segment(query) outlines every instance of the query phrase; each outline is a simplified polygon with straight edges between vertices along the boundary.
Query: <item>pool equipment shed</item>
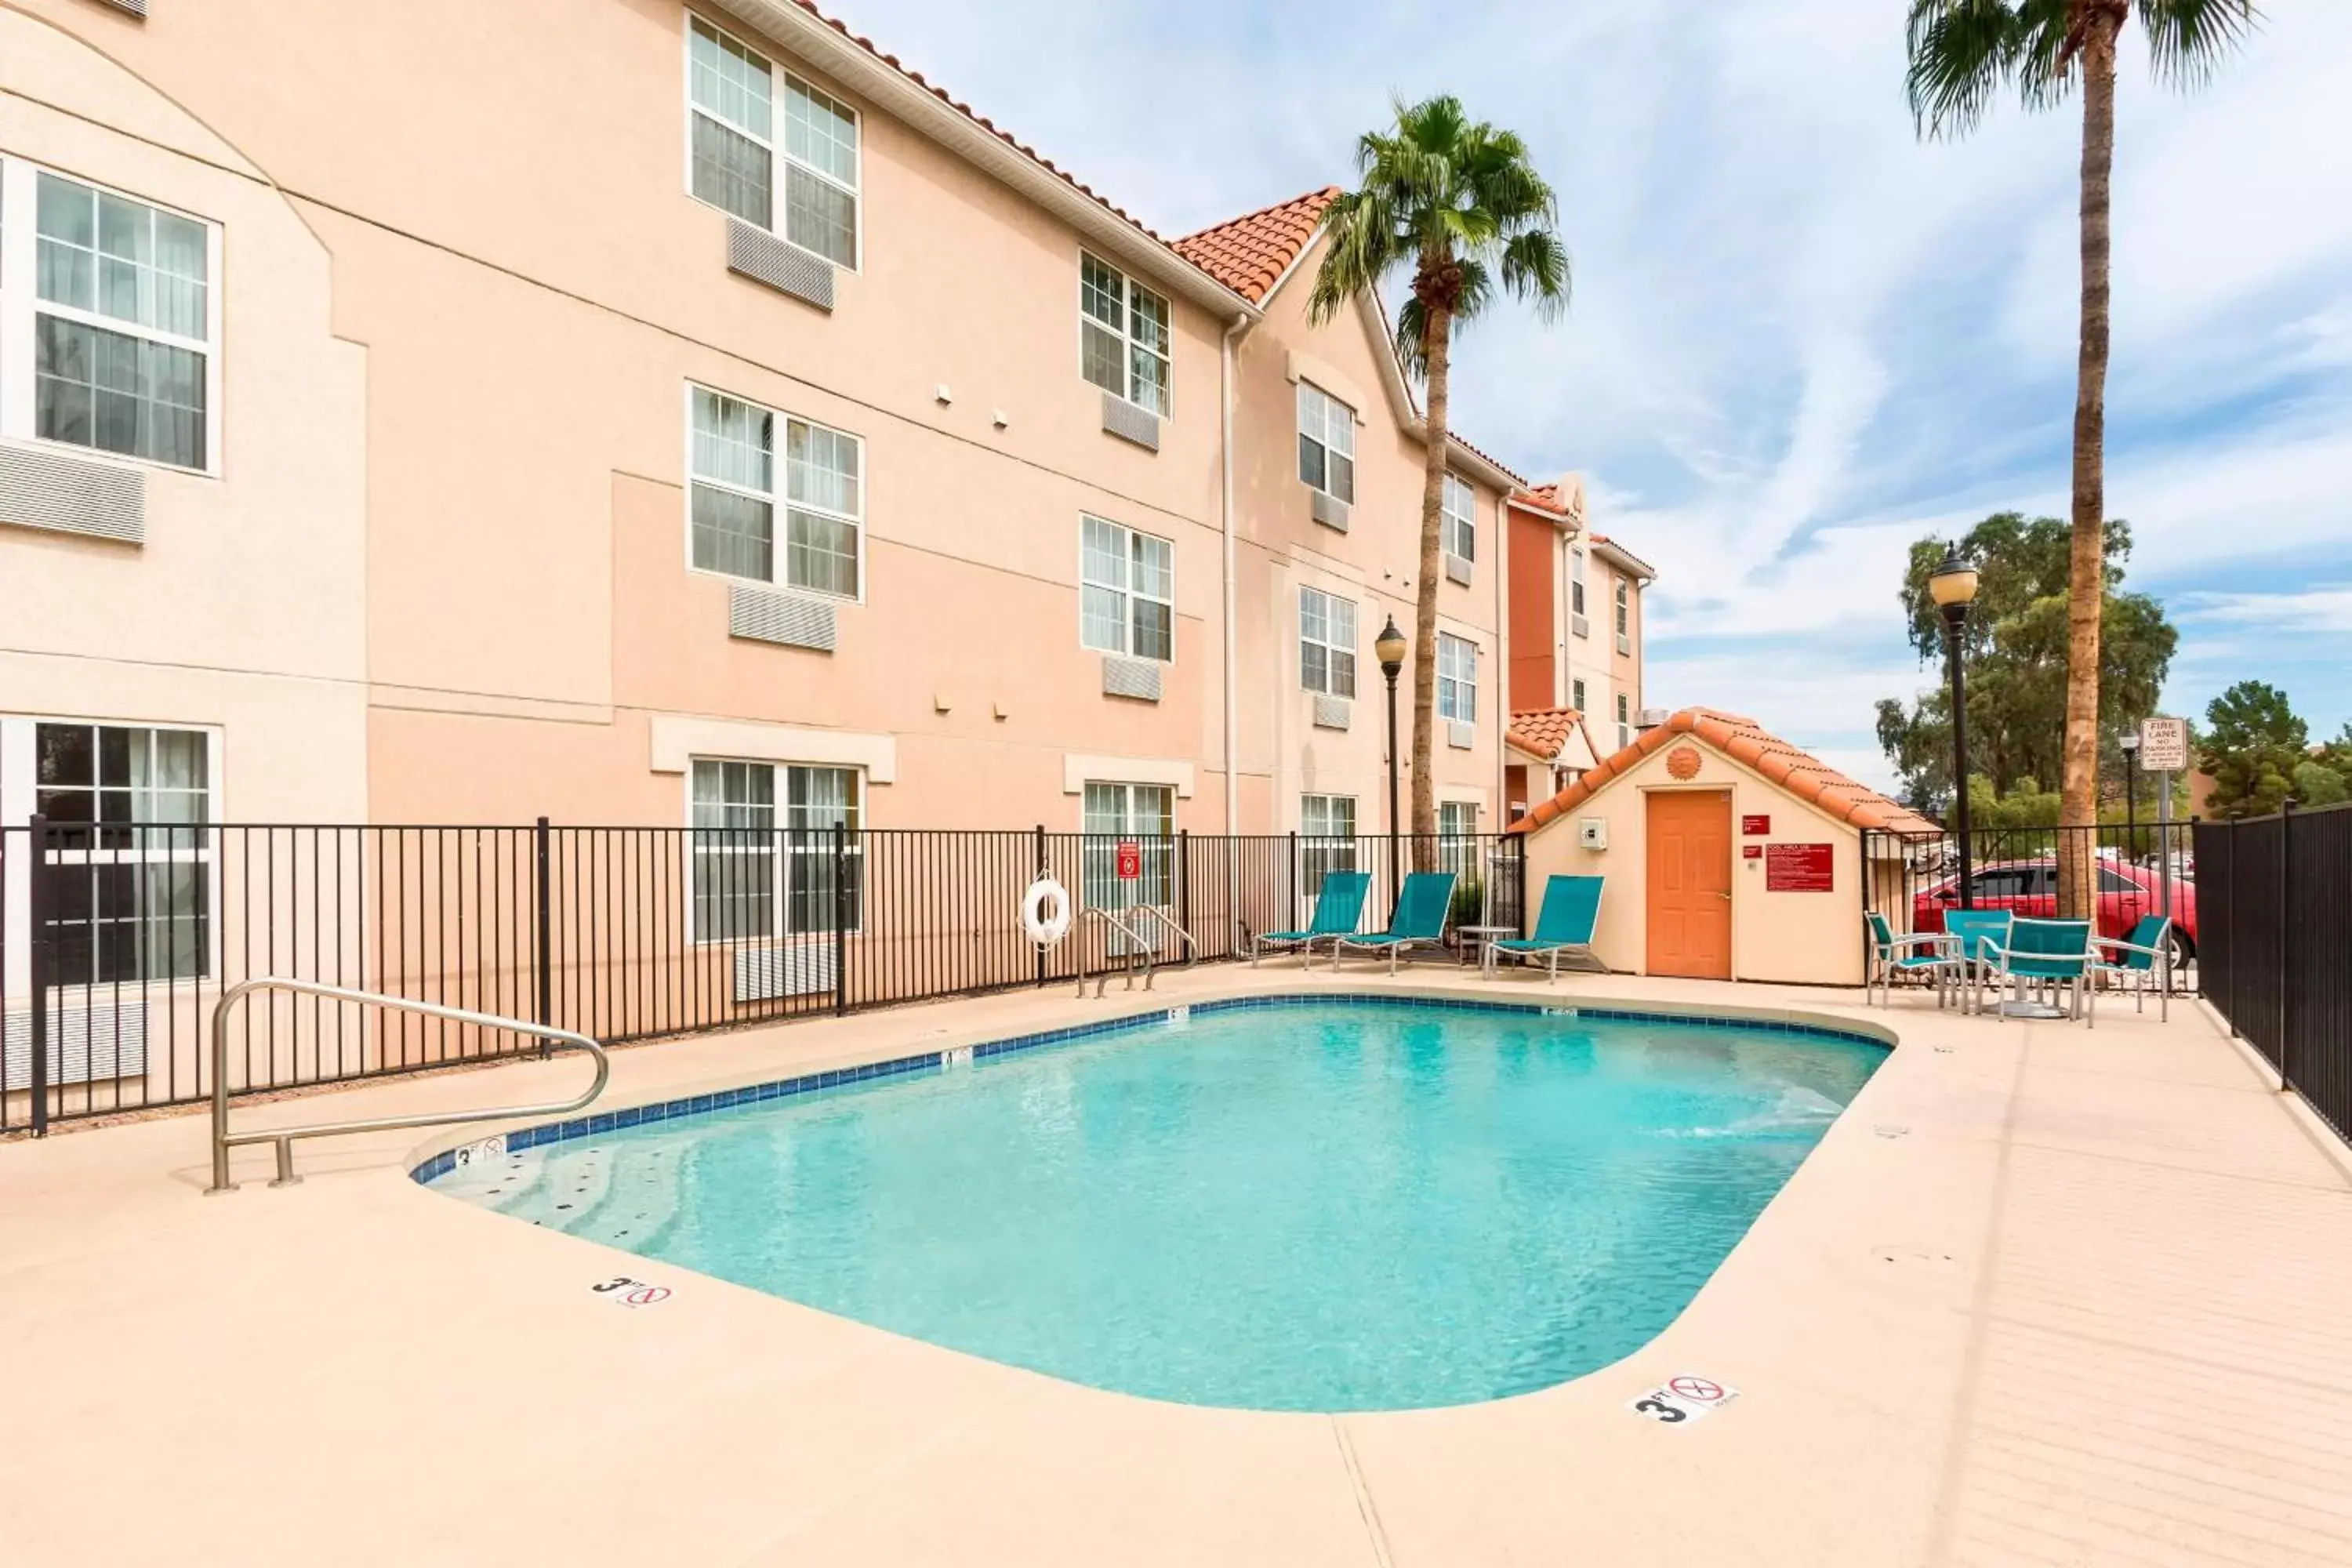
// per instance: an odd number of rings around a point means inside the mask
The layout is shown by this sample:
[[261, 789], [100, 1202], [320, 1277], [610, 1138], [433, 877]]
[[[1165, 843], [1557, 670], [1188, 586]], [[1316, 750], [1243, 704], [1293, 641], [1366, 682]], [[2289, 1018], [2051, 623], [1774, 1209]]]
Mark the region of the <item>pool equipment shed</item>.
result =
[[1935, 835], [1937, 825], [1765, 731], [1752, 719], [1697, 707], [1677, 711], [1528, 813], [1512, 830], [1527, 835], [1526, 872], [1530, 890], [1556, 873], [1602, 875], [1608, 884], [1592, 950], [1612, 972], [1854, 986], [1864, 980], [1859, 923], [1864, 874], [1880, 879], [1878, 908], [1900, 901], [1903, 867], [1898, 854], [1864, 865], [1864, 829]]

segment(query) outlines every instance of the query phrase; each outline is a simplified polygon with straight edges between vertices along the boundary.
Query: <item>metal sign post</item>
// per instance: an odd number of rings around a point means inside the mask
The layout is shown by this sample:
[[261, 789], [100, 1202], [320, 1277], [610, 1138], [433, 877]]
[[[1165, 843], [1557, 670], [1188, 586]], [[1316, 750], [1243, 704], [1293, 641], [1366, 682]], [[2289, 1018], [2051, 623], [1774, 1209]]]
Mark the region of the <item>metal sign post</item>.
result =
[[2187, 771], [2189, 764], [2188, 721], [2176, 717], [2152, 716], [2143, 720], [2139, 734], [2139, 766], [2156, 775], [2158, 786], [2159, 868], [2160, 912], [2168, 919], [2172, 913], [2172, 870], [2173, 845], [2171, 832], [2172, 774]]

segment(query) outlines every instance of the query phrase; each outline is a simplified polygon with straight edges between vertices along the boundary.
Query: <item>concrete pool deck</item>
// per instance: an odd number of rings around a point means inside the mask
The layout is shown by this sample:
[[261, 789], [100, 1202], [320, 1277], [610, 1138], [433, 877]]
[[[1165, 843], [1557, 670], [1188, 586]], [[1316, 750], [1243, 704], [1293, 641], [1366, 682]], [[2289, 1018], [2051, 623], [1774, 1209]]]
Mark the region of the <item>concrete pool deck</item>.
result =
[[[1394, 980], [1365, 964], [1337, 986], [1577, 1003], [1789, 1009], [1893, 1027], [1902, 1043], [1679, 1321], [1627, 1362], [1549, 1391], [1464, 1409], [1328, 1417], [1195, 1409], [1089, 1390], [915, 1342], [454, 1202], [408, 1179], [413, 1156], [471, 1133], [399, 1132], [297, 1145], [303, 1185], [270, 1191], [267, 1147], [238, 1151], [239, 1193], [207, 1200], [204, 1119], [173, 1117], [0, 1145], [0, 1405], [9, 1413], [0, 1480], [0, 1558], [13, 1565], [277, 1563], [1114, 1564], [1664, 1564], [2352, 1563], [2352, 1184], [2341, 1158], [2193, 1003], [2165, 1026], [2109, 1001], [2096, 1028], [1958, 1017], [1917, 998], [1871, 1009], [1857, 993], [1579, 975], [1559, 986], [1424, 968]], [[1285, 965], [1163, 973], [1157, 991], [1079, 1002], [1059, 988], [663, 1043], [614, 1054], [614, 1103], [1102, 1017], [1152, 1001], [1336, 985]], [[240, 1109], [238, 1127], [561, 1097], [586, 1072], [562, 1058]], [[1658, 1426], [1626, 1403], [1680, 1373], [1720, 1379], [1742, 1394], [1702, 1421]], [[670, 1300], [632, 1311], [588, 1289], [622, 1272], [675, 1288]]]

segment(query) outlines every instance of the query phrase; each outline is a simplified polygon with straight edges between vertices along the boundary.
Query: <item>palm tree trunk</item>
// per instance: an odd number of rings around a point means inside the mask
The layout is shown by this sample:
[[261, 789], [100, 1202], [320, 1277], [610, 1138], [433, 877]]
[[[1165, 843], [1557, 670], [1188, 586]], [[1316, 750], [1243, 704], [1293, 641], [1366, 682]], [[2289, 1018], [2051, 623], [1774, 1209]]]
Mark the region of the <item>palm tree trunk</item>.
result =
[[1427, 371], [1427, 436], [1419, 562], [1416, 579], [1416, 614], [1413, 656], [1413, 724], [1411, 771], [1410, 831], [1416, 840], [1415, 867], [1425, 868], [1436, 826], [1433, 771], [1438, 584], [1441, 573], [1441, 522], [1444, 478], [1446, 472], [1450, 334], [1450, 313], [1442, 307], [1426, 306], [1423, 344]]
[[[2080, 203], [2081, 301], [2071, 521], [2066, 710], [2062, 763], [2061, 821], [2065, 828], [2089, 830], [2096, 822], [2101, 612], [2104, 599], [2104, 389], [2109, 357], [2110, 184], [2114, 152], [2116, 54], [2120, 8], [2094, 4], [2085, 27], [2082, 57], [2084, 87]], [[2061, 834], [2060, 912], [2081, 919], [2093, 908], [2095, 847], [2090, 830]]]

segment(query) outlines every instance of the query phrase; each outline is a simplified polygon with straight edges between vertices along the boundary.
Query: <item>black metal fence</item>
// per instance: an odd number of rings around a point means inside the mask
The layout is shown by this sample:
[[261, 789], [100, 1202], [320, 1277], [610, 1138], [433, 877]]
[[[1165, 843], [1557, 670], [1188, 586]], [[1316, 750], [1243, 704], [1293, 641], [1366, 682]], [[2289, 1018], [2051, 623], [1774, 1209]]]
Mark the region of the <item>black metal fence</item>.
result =
[[[1395, 895], [1390, 867], [1456, 871], [1453, 923], [1525, 927], [1523, 839], [1490, 835], [1412, 838], [1175, 835], [1133, 838], [1045, 831], [518, 826], [288, 826], [60, 823], [0, 829], [0, 1131], [198, 1100], [210, 1094], [210, 1021], [226, 988], [261, 974], [299, 978], [564, 1027], [617, 1042], [1030, 985], [1066, 984], [1124, 963], [1244, 957], [1253, 934], [1306, 924], [1326, 871], [1348, 868], [1371, 873], [1364, 929], [1384, 927]], [[249, 1094], [543, 1050], [530, 1036], [312, 998], [254, 995], [231, 1017], [231, 1092]], [[1043, 952], [1022, 928], [1023, 896], [1041, 872], [1062, 882], [1080, 911], [1066, 941]]]
[[[2171, 916], [2175, 987], [2189, 988], [2203, 950], [2210, 894], [2200, 906], [2197, 847], [2187, 822], [2070, 827], [1977, 828], [1968, 837], [1968, 903], [1978, 909], [2009, 909], [2028, 919], [2058, 916], [2067, 861], [2083, 886], [2098, 936], [2126, 939], [2145, 915]], [[1957, 835], [1896, 833], [1872, 829], [1864, 835], [1865, 910], [1885, 916], [1895, 932], [1941, 931], [1944, 912], [1962, 905], [1961, 847]]]
[[2199, 822], [2194, 828], [2209, 932], [2203, 953], [2202, 994], [2338, 1134], [2352, 1138], [2352, 805], [2223, 822]]

